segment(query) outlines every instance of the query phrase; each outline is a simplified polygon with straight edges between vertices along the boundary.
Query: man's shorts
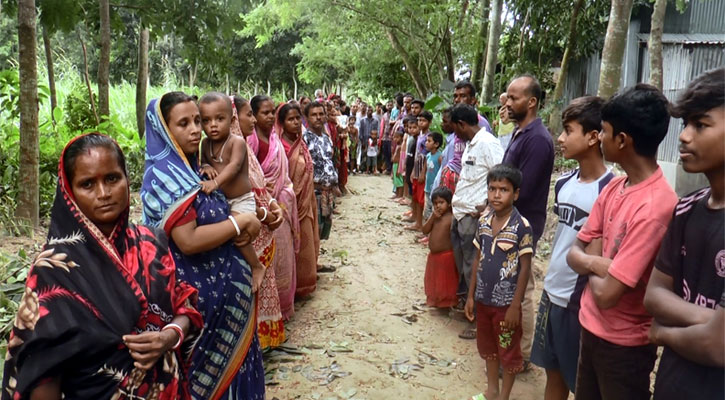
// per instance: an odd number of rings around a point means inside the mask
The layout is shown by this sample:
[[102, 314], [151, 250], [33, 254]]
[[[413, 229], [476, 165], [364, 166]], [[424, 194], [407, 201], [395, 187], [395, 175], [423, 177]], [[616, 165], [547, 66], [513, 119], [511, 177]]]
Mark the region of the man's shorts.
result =
[[531, 355], [531, 363], [546, 369], [555, 369], [560, 371], [569, 389], [573, 393], [575, 388], [581, 329], [577, 312], [552, 303], [545, 290], [542, 294], [537, 317]]
[[413, 201], [420, 205], [424, 205], [425, 199], [425, 183], [417, 181], [419, 179], [412, 179], [412, 183], [413, 189], [412, 195]]
[[516, 374], [523, 370], [523, 358], [520, 347], [522, 332], [522, 328], [520, 322], [517, 328], [512, 331], [504, 328], [501, 325], [505, 318], [505, 313], [509, 307], [499, 307], [489, 306], [476, 302], [477, 348], [481, 357], [486, 360], [500, 360], [501, 365], [506, 372]]

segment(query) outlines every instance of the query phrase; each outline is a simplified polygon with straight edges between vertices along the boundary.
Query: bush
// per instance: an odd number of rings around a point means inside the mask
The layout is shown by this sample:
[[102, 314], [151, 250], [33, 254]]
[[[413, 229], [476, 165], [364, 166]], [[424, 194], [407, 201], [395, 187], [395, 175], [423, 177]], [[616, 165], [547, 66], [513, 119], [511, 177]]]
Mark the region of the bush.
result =
[[[89, 127], [96, 126], [98, 122], [92, 108], [87, 89], [82, 83], [76, 82], [71, 88], [65, 99], [64, 114], [65, 112], [65, 123], [68, 129], [73, 132], [79, 131], [83, 131]], [[97, 95], [94, 94], [94, 103], [98, 104]]]

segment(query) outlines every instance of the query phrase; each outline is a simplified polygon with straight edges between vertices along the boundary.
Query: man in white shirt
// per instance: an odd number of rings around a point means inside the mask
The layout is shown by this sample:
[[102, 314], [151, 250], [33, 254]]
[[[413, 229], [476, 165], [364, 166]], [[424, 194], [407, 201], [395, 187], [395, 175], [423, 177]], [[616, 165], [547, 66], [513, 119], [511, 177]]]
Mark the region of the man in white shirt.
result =
[[[461, 158], [462, 166], [460, 175], [452, 201], [453, 213], [454, 217], [451, 228], [451, 236], [456, 264], [460, 276], [458, 294], [463, 296], [467, 295], [471, 269], [476, 253], [476, 249], [473, 243], [477, 228], [478, 214], [477, 206], [483, 206], [487, 198], [487, 174], [489, 169], [495, 165], [500, 163], [504, 155], [504, 151], [499, 142], [487, 129], [478, 127], [478, 114], [475, 108], [467, 104], [458, 104], [452, 110], [450, 116], [451, 124], [456, 135], [468, 142]], [[475, 339], [475, 324], [471, 324], [459, 337], [466, 339]]]

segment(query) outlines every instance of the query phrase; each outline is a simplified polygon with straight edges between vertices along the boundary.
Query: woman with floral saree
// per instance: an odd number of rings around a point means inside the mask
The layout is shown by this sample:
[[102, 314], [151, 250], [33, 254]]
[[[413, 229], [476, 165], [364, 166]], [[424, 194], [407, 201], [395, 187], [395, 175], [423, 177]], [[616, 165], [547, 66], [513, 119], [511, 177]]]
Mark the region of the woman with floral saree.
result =
[[185, 399], [189, 397], [186, 376], [188, 360], [184, 355], [191, 348], [192, 337], [202, 326], [202, 317], [194, 307], [197, 291], [189, 285], [176, 280], [175, 267], [163, 232], [132, 224], [128, 221], [129, 205], [129, 190], [123, 153], [115, 142], [107, 136], [93, 133], [75, 138], [63, 150], [58, 170], [58, 184], [52, 209], [47, 242], [31, 267], [8, 344], [2, 390], [2, 399], [78, 399]]
[[297, 202], [297, 206], [300, 228], [300, 247], [296, 260], [297, 276], [296, 297], [300, 298], [311, 294], [316, 289], [318, 255], [319, 255], [320, 242], [316, 200], [314, 190], [314, 165], [306, 144], [302, 139], [300, 121], [301, 113], [299, 107], [289, 104], [285, 104], [278, 109], [275, 130], [282, 132], [281, 137], [289, 163], [289, 176], [292, 182]]
[[[294, 313], [294, 299], [296, 283], [296, 277], [295, 256], [299, 248], [299, 221], [293, 187], [288, 175], [288, 162], [278, 133], [274, 128], [275, 115], [273, 101], [268, 96], [256, 95], [249, 102], [256, 121], [256, 133], [247, 136], [247, 141], [256, 156], [264, 172], [267, 191], [277, 200], [284, 211], [285, 219], [281, 227], [275, 230], [276, 251], [273, 263], [279, 297], [279, 304], [282, 316], [287, 318]], [[274, 318], [272, 303], [267, 312], [270, 319]], [[284, 335], [281, 340], [272, 341], [270, 345], [275, 346], [282, 343]], [[279, 324], [280, 328], [279, 332], [283, 332], [280, 319]], [[259, 314], [266, 313], [261, 308]]]
[[201, 124], [199, 111], [194, 99], [181, 92], [171, 92], [149, 103], [146, 113], [146, 163], [141, 195], [145, 224], [162, 227], [171, 237], [170, 247], [177, 266], [178, 277], [199, 289], [199, 309], [204, 319], [204, 330], [194, 345], [189, 374], [189, 389], [194, 399], [236, 399], [253, 400], [264, 399], [264, 372], [259, 344], [256, 333], [256, 298], [252, 292], [252, 271], [235, 244], [243, 245], [256, 238], [261, 225], [256, 216], [248, 213], [231, 215], [224, 195], [217, 190], [208, 195], [200, 191], [200, 168], [198, 160], [198, 150], [201, 137]]
[[267, 190], [264, 173], [260, 165], [246, 139], [254, 133], [255, 120], [248, 101], [236, 95], [233, 99], [234, 106], [233, 111], [238, 123], [233, 123], [230, 128], [231, 133], [245, 137], [249, 164], [248, 173], [251, 187], [258, 207], [268, 207], [271, 213], [275, 214], [275, 223], [262, 227], [259, 235], [252, 244], [260, 260], [266, 271], [258, 296], [260, 300], [260, 307], [257, 323], [258, 333], [262, 347], [275, 346], [285, 341], [285, 331], [280, 319], [281, 312], [279, 308], [279, 292], [276, 285], [277, 281], [276, 271], [272, 265], [277, 253], [277, 246], [273, 230], [279, 228], [284, 222], [283, 210], [279, 206], [277, 202]]

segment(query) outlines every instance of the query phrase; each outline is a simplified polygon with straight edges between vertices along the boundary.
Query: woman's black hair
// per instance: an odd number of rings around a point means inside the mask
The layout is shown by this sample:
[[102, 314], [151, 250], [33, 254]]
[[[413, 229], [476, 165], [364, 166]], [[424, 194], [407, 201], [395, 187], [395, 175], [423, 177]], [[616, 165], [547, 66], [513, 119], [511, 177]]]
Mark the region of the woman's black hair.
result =
[[169, 115], [172, 108], [177, 104], [184, 103], [189, 101], [196, 102], [197, 99], [196, 96], [191, 96], [183, 92], [179, 91], [172, 91], [174, 92], [169, 92], [163, 95], [159, 101], [160, 105], [160, 109], [164, 120], [167, 124]]
[[75, 163], [78, 156], [83, 153], [95, 148], [101, 147], [109, 149], [114, 153], [119, 164], [125, 176], [127, 176], [125, 157], [122, 151], [116, 142], [109, 137], [98, 133], [90, 133], [77, 139], [66, 148], [63, 154], [63, 160], [62, 158], [64, 173], [67, 178], [69, 183], [73, 181], [75, 170]]
[[283, 126], [284, 126], [284, 119], [285, 121], [287, 114], [292, 110], [297, 110], [301, 118], [302, 114], [300, 107], [296, 104], [285, 103], [283, 106], [281, 106], [278, 112], [278, 117], [277, 121]]
[[249, 101], [239, 95], [234, 95], [233, 98], [233, 102], [235, 107], [237, 111], [238, 114], [244, 106], [249, 103]]
[[260, 105], [266, 101], [272, 101], [270, 97], [266, 95], [255, 95], [250, 101], [251, 109], [252, 107], [252, 113], [256, 115], [261, 107], [262, 106]]

